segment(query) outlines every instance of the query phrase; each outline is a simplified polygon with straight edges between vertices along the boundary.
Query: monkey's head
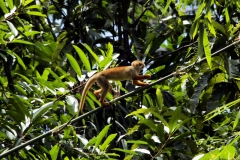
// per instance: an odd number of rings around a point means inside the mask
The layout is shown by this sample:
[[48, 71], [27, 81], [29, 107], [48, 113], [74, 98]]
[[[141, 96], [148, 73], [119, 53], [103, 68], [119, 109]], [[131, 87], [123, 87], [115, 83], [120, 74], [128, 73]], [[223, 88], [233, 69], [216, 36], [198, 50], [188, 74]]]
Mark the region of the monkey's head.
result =
[[138, 60], [133, 61], [131, 64], [139, 73], [142, 69], [143, 69], [145, 65], [142, 61]]

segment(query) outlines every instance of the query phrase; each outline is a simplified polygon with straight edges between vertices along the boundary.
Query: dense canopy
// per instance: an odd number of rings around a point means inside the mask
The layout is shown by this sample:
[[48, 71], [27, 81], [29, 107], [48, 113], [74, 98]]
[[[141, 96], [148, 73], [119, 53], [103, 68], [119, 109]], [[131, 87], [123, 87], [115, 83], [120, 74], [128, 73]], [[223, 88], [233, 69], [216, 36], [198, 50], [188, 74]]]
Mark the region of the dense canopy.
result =
[[[46, 0], [0, 0], [0, 105], [1, 109], [0, 118], [0, 158], [13, 159], [158, 159], [239, 159], [239, 121], [240, 113], [239, 109], [240, 101], [239, 96], [240, 80], [239, 49], [240, 35], [239, 30], [240, 2], [236, 1], [196, 0], [183, 1], [165, 0], [74, 0], [70, 1]], [[150, 74], [151, 78], [144, 81], [151, 85], [144, 87], [134, 87], [130, 81], [111, 82], [116, 93], [108, 93], [106, 99], [111, 105], [107, 108], [101, 105], [93, 92], [98, 86], [94, 84], [89, 91], [84, 105], [83, 114], [78, 114], [78, 105], [85, 82], [94, 74], [99, 71], [118, 66], [126, 66], [136, 59], [143, 61], [146, 65], [141, 74]]]

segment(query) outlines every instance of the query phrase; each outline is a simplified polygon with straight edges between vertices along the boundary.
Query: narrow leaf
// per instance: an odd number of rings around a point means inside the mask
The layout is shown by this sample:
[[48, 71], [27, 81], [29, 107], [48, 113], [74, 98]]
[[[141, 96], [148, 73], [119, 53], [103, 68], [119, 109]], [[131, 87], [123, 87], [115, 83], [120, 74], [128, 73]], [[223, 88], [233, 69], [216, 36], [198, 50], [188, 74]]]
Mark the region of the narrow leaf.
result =
[[212, 66], [211, 55], [211, 51], [209, 42], [208, 38], [205, 27], [203, 30], [203, 43], [205, 54], [209, 68], [212, 70]]
[[13, 3], [13, 0], [7, 0], [7, 4], [11, 10], [14, 6]]
[[7, 21], [7, 23], [11, 31], [14, 35], [15, 36], [19, 35], [18, 34], [18, 31], [15, 27], [11, 22]]
[[46, 15], [41, 13], [42, 12], [32, 11], [27, 11], [29, 12], [25, 12], [29, 15], [39, 16], [42, 17], [46, 17]]
[[164, 14], [166, 12], [170, 5], [172, 1], [173, 0], [167, 0], [166, 6], [165, 6], [163, 11], [162, 14]]
[[112, 47], [111, 43], [108, 43], [107, 47], [108, 45], [107, 49], [108, 47], [107, 53], [107, 57], [112, 57], [113, 51], [113, 45]]
[[118, 148], [114, 148], [113, 150], [122, 152], [130, 154], [137, 155], [137, 153], [133, 151], [125, 149]]
[[215, 28], [221, 32], [225, 35], [226, 35], [226, 32], [223, 26], [217, 22], [213, 20], [212, 19], [212, 24], [214, 27]]
[[202, 58], [203, 56], [203, 36], [204, 28], [202, 23], [200, 23], [199, 27], [199, 31], [198, 46], [198, 54], [199, 58]]
[[81, 70], [77, 62], [72, 55], [68, 54], [66, 54], [66, 56], [70, 63], [75, 72], [79, 75], [77, 76], [81, 76], [82, 75]]
[[181, 107], [177, 107], [175, 111], [174, 111], [172, 116], [169, 122], [169, 126], [170, 132], [171, 134], [174, 130], [175, 131], [176, 126], [178, 119], [179, 121], [179, 116], [181, 113]]
[[14, 74], [18, 75], [25, 80], [28, 84], [32, 84], [31, 80], [30, 80], [25, 76], [21, 74], [17, 73]]
[[156, 92], [157, 102], [160, 110], [162, 110], [163, 104], [163, 98], [162, 93], [160, 89], [157, 89]]
[[34, 45], [34, 44], [28, 41], [15, 39], [12, 41], [8, 43], [20, 43], [30, 45]]
[[23, 6], [26, 6], [35, 0], [26, 0], [22, 2], [23, 4]]
[[0, 7], [5, 14], [9, 13], [9, 11], [6, 7], [6, 5], [4, 0], [0, 0]]
[[229, 8], [225, 7], [225, 15], [226, 23], [229, 23], [230, 21], [230, 19], [228, 9]]
[[201, 15], [203, 11], [203, 10], [205, 7], [206, 3], [204, 2], [202, 2], [200, 6], [199, 6], [196, 14], [195, 19], [194, 21], [198, 19]]
[[42, 116], [44, 112], [45, 112], [50, 108], [51, 108], [54, 103], [55, 102], [49, 102], [43, 105], [33, 114], [32, 121], [33, 122], [38, 118]]
[[152, 120], [146, 119], [143, 117], [139, 115], [135, 115], [140, 119], [140, 122], [144, 124], [150, 128], [152, 130], [156, 132], [157, 128], [155, 124]]
[[233, 131], [235, 129], [239, 121], [240, 115], [240, 111], [238, 111], [238, 113], [235, 119], [233, 126]]
[[80, 58], [87, 70], [89, 73], [91, 71], [91, 67], [89, 61], [90, 60], [86, 57], [85, 53], [78, 47], [79, 46], [73, 45], [74, 48], [78, 54]]
[[118, 134], [113, 134], [109, 135], [102, 145], [101, 144], [100, 150], [103, 151], [107, 149], [110, 145], [110, 144], [112, 141], [117, 135]]
[[85, 48], [86, 48], [96, 61], [98, 64], [99, 62], [99, 58], [98, 57], [87, 44], [83, 44]]
[[27, 69], [24, 63], [20, 57], [15, 53], [13, 51], [13, 54], [16, 58], [20, 66], [21, 65], [22, 66], [25, 71]]
[[59, 144], [56, 144], [56, 145], [52, 147], [52, 148], [49, 152], [51, 156], [51, 160], [57, 160], [58, 158], [59, 152], [59, 148], [60, 150]]
[[110, 123], [109, 125], [108, 125], [105, 127], [104, 128], [99, 134], [97, 137], [96, 144], [95, 142], [95, 147], [98, 147], [102, 141], [102, 140], [107, 133], [111, 125]]

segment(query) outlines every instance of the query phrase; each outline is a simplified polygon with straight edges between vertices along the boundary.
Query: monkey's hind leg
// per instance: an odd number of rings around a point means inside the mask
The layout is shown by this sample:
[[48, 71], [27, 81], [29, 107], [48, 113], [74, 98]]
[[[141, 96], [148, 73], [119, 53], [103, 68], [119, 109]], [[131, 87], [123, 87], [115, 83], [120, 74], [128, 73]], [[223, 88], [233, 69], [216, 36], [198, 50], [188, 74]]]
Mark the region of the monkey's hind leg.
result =
[[99, 100], [101, 104], [105, 106], [109, 106], [109, 103], [108, 102], [104, 102], [104, 98], [105, 98], [109, 90], [111, 90], [112, 86], [111, 88], [111, 85], [105, 77], [102, 76], [98, 78], [97, 81], [98, 85], [102, 88], [100, 89], [95, 91], [94, 94], [100, 95], [100, 96]]
[[95, 90], [94, 93], [99, 99], [100, 97], [100, 95], [102, 91], [102, 89], [97, 89], [99, 90]]

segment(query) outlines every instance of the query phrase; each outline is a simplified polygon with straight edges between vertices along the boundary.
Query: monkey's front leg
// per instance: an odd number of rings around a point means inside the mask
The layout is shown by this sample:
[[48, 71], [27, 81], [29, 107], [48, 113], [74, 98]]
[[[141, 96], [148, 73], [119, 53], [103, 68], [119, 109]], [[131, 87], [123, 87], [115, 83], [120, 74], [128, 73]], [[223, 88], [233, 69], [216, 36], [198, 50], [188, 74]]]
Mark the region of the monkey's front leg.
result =
[[148, 83], [142, 82], [139, 80], [147, 79], [151, 77], [151, 75], [149, 74], [145, 74], [147, 75], [138, 75], [132, 78], [133, 82], [132, 81], [133, 85], [140, 86], [144, 86], [148, 85]]

